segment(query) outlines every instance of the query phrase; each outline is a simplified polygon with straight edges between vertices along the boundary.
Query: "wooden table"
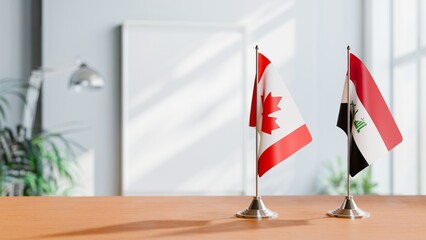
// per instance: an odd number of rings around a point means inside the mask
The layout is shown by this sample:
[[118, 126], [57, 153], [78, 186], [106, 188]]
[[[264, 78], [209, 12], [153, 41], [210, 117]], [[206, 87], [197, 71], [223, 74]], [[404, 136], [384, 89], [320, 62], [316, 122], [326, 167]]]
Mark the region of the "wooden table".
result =
[[271, 209], [279, 213], [279, 217], [271, 220], [250, 220], [235, 218], [234, 214], [239, 210], [246, 208], [251, 201], [251, 197], [74, 197], [70, 198], [60, 197], [42, 197], [0, 198], [0, 239], [150, 239], [154, 238], [175, 239], [358, 239], [426, 239], [426, 196], [355, 196], [356, 201], [361, 208], [371, 213], [371, 218], [355, 220], [332, 218], [326, 216], [325, 212], [339, 206], [344, 197], [338, 196], [289, 196], [285, 197], [263, 197], [265, 204]]

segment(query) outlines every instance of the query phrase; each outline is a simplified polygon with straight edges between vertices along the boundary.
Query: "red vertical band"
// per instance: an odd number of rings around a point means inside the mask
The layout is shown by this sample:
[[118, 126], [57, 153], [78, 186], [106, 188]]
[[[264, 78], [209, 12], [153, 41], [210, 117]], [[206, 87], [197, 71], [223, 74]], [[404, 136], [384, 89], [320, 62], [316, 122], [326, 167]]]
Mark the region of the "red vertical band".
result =
[[[251, 127], [255, 127], [256, 125], [256, 98], [257, 94], [256, 89], [256, 78], [255, 76], [253, 91], [251, 107], [249, 123], [250, 128]], [[260, 53], [258, 53], [258, 72], [259, 76], [258, 78], [258, 82], [260, 82], [263, 76], [264, 72], [266, 68], [270, 63], [270, 60]]]

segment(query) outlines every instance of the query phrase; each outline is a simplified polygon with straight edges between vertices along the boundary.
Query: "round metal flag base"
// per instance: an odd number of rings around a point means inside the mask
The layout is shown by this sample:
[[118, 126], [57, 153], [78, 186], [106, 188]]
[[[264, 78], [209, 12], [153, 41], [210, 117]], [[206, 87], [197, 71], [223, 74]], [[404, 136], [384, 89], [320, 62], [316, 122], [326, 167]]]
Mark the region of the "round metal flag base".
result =
[[245, 218], [253, 218], [257, 219], [268, 218], [275, 218], [279, 215], [277, 213], [272, 211], [267, 208], [266, 207], [260, 197], [254, 197], [249, 207], [246, 209], [236, 214], [236, 217]]
[[354, 200], [352, 195], [348, 195], [350, 196], [346, 196], [341, 206], [338, 208], [334, 210], [328, 212], [327, 215], [332, 217], [347, 218], [355, 219], [356, 218], [366, 218], [371, 217], [369, 213], [358, 208]]

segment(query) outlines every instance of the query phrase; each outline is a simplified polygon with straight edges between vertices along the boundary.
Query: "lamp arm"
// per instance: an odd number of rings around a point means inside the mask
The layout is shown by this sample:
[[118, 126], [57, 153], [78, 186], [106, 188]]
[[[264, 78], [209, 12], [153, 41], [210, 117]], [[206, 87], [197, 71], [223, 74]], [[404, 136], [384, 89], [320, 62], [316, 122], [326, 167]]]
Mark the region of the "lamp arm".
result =
[[35, 117], [37, 112], [37, 104], [39, 99], [41, 87], [44, 79], [49, 76], [57, 74], [74, 69], [83, 63], [80, 59], [77, 59], [75, 64], [61, 67], [59, 68], [54, 68], [40, 67], [32, 71], [30, 76], [29, 81], [30, 88], [27, 89], [25, 105], [23, 111], [23, 115], [22, 124], [24, 128], [25, 126], [27, 137], [31, 137], [34, 124]]
[[37, 111], [37, 105], [39, 97], [41, 87], [43, 79], [42, 73], [41, 72], [37, 70], [33, 70], [29, 79], [29, 83], [30, 87], [27, 89], [25, 105], [23, 111], [23, 115], [22, 124], [23, 126], [26, 130], [27, 137], [31, 137], [34, 123], [35, 116]]
[[71, 64], [66, 65], [58, 67], [53, 68], [49, 67], [40, 67], [32, 71], [33, 72], [39, 72], [44, 76], [42, 77], [47, 77], [51, 75], [59, 74], [68, 71], [73, 70], [79, 67], [83, 63], [81, 59], [77, 58], [75, 61], [75, 63], [71, 65]]

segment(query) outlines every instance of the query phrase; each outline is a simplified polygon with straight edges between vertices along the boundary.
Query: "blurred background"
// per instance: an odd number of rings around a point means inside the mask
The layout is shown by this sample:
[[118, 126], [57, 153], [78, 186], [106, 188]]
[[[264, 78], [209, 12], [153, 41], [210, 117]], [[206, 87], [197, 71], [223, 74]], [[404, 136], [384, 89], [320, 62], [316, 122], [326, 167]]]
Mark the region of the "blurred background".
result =
[[[328, 0], [234, 0], [230, 1], [160, 0], [0, 0], [0, 86], [1, 136], [1, 195], [254, 195], [255, 162], [254, 155], [254, 130], [248, 127], [248, 116], [255, 70], [255, 44], [272, 61], [286, 83], [313, 136], [313, 142], [260, 178], [260, 194], [268, 195], [340, 194], [344, 192], [346, 161], [346, 136], [336, 125], [346, 70], [346, 48], [349, 44], [353, 52], [367, 65], [391, 110], [404, 138], [403, 143], [352, 180], [354, 192], [358, 194], [426, 194], [425, 129], [426, 108], [426, 2], [421, 0], [352, 0], [348, 1]], [[75, 59], [84, 60], [103, 80], [105, 85], [101, 89], [70, 91], [70, 78], [75, 72]], [[29, 76], [42, 80], [39, 89]], [[35, 123], [25, 124], [28, 111]]]

